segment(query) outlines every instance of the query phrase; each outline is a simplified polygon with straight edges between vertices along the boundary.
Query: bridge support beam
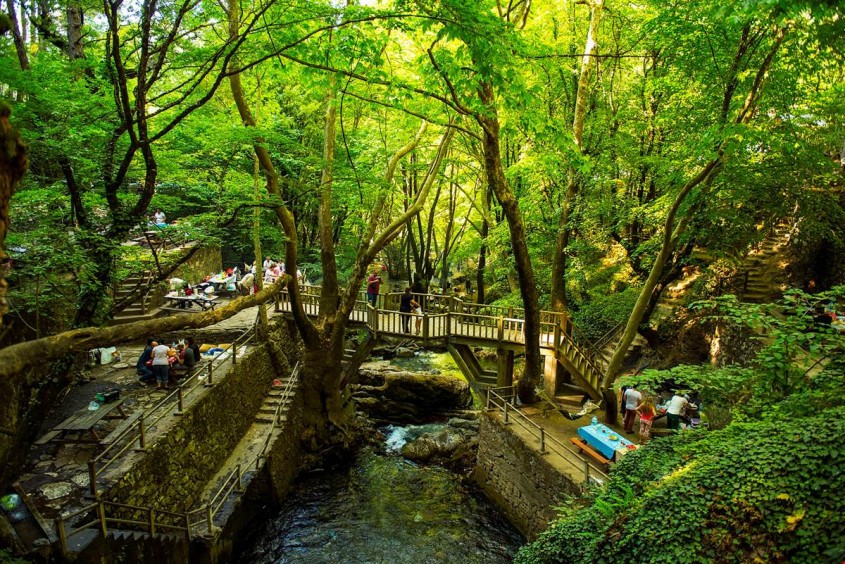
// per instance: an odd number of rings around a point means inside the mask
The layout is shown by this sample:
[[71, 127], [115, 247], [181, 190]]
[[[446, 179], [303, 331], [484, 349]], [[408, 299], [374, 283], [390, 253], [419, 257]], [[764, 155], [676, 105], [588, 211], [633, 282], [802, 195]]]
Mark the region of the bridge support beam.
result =
[[507, 387], [513, 385], [514, 363], [514, 351], [499, 348], [497, 352], [498, 361], [497, 366], [497, 387]]

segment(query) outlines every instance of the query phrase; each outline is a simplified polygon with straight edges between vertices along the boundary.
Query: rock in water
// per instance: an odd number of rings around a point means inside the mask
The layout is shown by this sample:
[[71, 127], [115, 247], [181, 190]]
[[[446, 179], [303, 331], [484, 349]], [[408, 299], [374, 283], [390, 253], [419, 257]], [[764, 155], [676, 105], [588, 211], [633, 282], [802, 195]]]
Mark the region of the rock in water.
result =
[[460, 472], [471, 470], [475, 463], [478, 443], [477, 431], [457, 428], [447, 425], [434, 432], [424, 434], [403, 446], [401, 452], [404, 457], [419, 463], [435, 463], [444, 465]]
[[353, 398], [361, 409], [374, 419], [390, 422], [403, 423], [420, 423], [432, 415], [450, 412], [463, 409], [471, 405], [471, 396], [469, 386], [464, 380], [448, 376], [433, 374], [368, 368], [360, 371], [359, 384], [352, 387]]

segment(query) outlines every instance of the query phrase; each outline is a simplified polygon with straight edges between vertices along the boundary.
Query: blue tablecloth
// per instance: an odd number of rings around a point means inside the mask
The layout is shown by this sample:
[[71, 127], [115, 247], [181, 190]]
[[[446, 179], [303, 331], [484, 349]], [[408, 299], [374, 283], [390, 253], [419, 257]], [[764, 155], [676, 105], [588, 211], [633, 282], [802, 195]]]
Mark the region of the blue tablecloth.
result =
[[[591, 447], [607, 458], [612, 460], [617, 451], [626, 451], [628, 445], [634, 444], [624, 438], [617, 432], [610, 428], [600, 423], [596, 425], [590, 425], [578, 428], [578, 435], [584, 439]], [[617, 436], [617, 439], [611, 440], [610, 435]]]

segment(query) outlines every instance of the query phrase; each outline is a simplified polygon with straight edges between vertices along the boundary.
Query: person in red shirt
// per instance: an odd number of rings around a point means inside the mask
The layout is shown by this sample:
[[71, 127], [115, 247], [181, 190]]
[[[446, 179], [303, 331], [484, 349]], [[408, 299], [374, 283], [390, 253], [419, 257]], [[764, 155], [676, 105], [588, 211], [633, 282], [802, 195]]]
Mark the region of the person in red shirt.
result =
[[373, 308], [376, 308], [377, 300], [379, 294], [380, 286], [382, 282], [382, 278], [374, 272], [368, 277], [367, 284], [367, 301], [371, 304]]

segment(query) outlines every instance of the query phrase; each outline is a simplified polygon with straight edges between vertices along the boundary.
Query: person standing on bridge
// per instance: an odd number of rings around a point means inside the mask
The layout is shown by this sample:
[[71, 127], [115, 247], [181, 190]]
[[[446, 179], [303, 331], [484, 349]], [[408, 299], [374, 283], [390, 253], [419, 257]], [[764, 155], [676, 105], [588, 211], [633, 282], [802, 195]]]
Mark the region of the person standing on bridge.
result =
[[419, 303], [414, 300], [411, 294], [411, 288], [407, 286], [400, 298], [400, 308], [399, 308], [402, 324], [402, 329], [404, 333], [410, 333], [410, 326], [411, 312], [416, 309], [421, 307]]
[[375, 271], [368, 277], [367, 284], [367, 301], [371, 304], [373, 308], [377, 308], [377, 300], [380, 289], [380, 284], [382, 283], [382, 279]]

